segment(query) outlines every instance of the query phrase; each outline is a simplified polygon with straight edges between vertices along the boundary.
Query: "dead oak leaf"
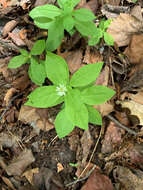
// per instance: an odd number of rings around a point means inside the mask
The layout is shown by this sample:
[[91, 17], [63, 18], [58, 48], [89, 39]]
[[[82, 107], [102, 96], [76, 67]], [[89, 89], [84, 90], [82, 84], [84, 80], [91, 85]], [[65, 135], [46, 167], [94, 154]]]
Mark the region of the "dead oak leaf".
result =
[[124, 53], [128, 58], [130, 62], [130, 63], [134, 64], [138, 64], [142, 63], [143, 59], [143, 34], [138, 34], [140, 35], [134, 35], [132, 36], [128, 47], [126, 48]]
[[121, 13], [117, 18], [113, 19], [113, 20], [110, 25], [107, 31], [110, 35], [111, 34], [115, 41], [119, 47], [128, 45], [130, 41], [131, 37], [131, 35], [137, 32], [139, 32], [143, 31], [143, 23], [134, 16], [127, 14]]

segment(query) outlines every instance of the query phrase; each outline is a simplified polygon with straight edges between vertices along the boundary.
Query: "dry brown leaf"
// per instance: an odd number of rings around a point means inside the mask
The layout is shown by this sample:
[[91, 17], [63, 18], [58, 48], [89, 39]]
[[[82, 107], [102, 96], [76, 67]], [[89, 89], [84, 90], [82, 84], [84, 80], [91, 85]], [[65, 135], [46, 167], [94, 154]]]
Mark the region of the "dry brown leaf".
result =
[[142, 22], [135, 17], [131, 15], [122, 13], [122, 14], [113, 20], [110, 25], [107, 31], [107, 32], [113, 36], [114, 40], [117, 44], [119, 47], [124, 46], [129, 44], [131, 37], [131, 35], [137, 32], [141, 32], [143, 29], [143, 22]]
[[29, 86], [30, 82], [29, 77], [27, 72], [24, 72], [24, 75], [19, 78], [18, 78], [12, 82], [12, 86], [16, 89], [23, 91], [24, 90]]
[[135, 6], [134, 6], [130, 13], [130, 14], [134, 16], [141, 21], [143, 21], [142, 10], [141, 6], [137, 6], [139, 5]]
[[2, 33], [3, 37], [6, 37], [10, 31], [12, 31], [18, 23], [18, 21], [14, 20], [10, 20], [12, 21], [7, 22], [3, 29]]
[[143, 91], [140, 91], [136, 94], [128, 93], [127, 97], [135, 102], [137, 102], [139, 104], [143, 104]]
[[67, 62], [68, 64], [69, 69], [71, 73], [72, 74], [80, 68], [82, 63], [82, 50], [79, 49], [79, 50], [72, 51], [65, 54], [63, 56]]
[[143, 186], [143, 172], [140, 170], [136, 170], [132, 168], [132, 171], [129, 169], [125, 167], [119, 166], [115, 166], [117, 167], [113, 170], [113, 174], [115, 181], [116, 181], [121, 184], [124, 190], [142, 190]]
[[84, 186], [80, 189], [83, 190], [112, 190], [114, 189], [112, 184], [109, 178], [103, 174], [101, 174], [101, 172], [97, 169], [96, 168], [88, 179]]
[[94, 48], [93, 50], [91, 47], [87, 46], [85, 54], [83, 61], [85, 63], [89, 64], [98, 62], [102, 62], [103, 61], [103, 57], [99, 52], [98, 50]]
[[34, 168], [30, 170], [29, 170], [25, 172], [24, 172], [22, 176], [25, 176], [27, 180], [28, 180], [31, 185], [33, 185], [33, 175], [37, 173], [39, 173], [39, 168]]
[[114, 109], [113, 105], [107, 102], [104, 103], [99, 105], [92, 106], [99, 111], [102, 116], [102, 117], [109, 114], [110, 113], [114, 110]]
[[41, 130], [44, 130], [49, 131], [51, 129], [55, 127], [46, 120], [44, 122], [38, 113], [37, 114], [37, 109], [35, 108], [33, 108], [29, 106], [22, 106], [20, 111], [18, 120], [19, 120], [25, 123], [29, 123], [34, 129], [37, 134], [39, 134], [41, 128]]
[[84, 5], [83, 3], [81, 7], [79, 3], [79, 6], [78, 4], [76, 8], [78, 9], [81, 8], [85, 8], [90, 10], [95, 14], [98, 8], [98, 0], [91, 0], [87, 2], [85, 2]]
[[102, 153], [109, 153], [113, 152], [115, 147], [120, 145], [122, 141], [122, 134], [124, 134], [124, 130], [118, 127], [118, 125], [117, 127], [115, 123], [111, 122], [110, 123], [107, 129], [102, 145], [102, 150], [101, 148]]
[[136, 102], [132, 100], [126, 101], [128, 100], [123, 100], [125, 101], [120, 101], [116, 102], [121, 104], [123, 108], [128, 108], [130, 111], [131, 112], [130, 115], [134, 115], [135, 116], [139, 119], [140, 123], [140, 125], [143, 125], [143, 105]]
[[13, 162], [9, 164], [5, 169], [8, 175], [20, 176], [23, 173], [27, 166], [29, 166], [33, 161], [34, 163], [35, 159], [33, 155], [31, 150], [29, 149], [25, 149], [25, 150], [21, 152], [19, 156], [12, 161]]
[[10, 135], [6, 133], [0, 133], [0, 148], [5, 147], [7, 148], [16, 147], [18, 146], [18, 141], [20, 140], [19, 137], [12, 135]]
[[131, 38], [129, 45], [125, 50], [124, 54], [129, 58], [130, 63], [135, 64], [141, 64], [143, 61], [143, 34], [138, 34], [140, 35], [133, 35]]
[[62, 172], [60, 171], [64, 170], [64, 168], [62, 164], [61, 163], [57, 163], [57, 173]]
[[100, 74], [96, 80], [96, 85], [102, 85], [107, 86], [108, 85], [109, 75], [109, 67], [106, 65], [103, 70], [102, 70]]
[[5, 105], [8, 106], [9, 103], [12, 97], [17, 91], [15, 88], [10, 88], [7, 92], [4, 98]]

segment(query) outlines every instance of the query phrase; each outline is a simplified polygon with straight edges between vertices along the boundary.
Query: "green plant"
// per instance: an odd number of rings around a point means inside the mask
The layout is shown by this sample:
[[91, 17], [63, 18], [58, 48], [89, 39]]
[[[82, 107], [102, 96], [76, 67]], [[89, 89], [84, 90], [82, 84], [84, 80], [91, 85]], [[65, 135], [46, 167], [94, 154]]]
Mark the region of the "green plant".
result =
[[[97, 36], [100, 36], [100, 30], [97, 29], [96, 25], [93, 21], [95, 18], [94, 14], [90, 10], [82, 8], [75, 10], [74, 11], [74, 7], [81, 1], [79, 0], [57, 0], [58, 4], [60, 8], [50, 4], [48, 4], [34, 8], [30, 13], [29, 15], [34, 19], [35, 24], [40, 28], [44, 29], [48, 29], [48, 38], [46, 43], [46, 47], [48, 51], [53, 51], [58, 48], [64, 36], [64, 29], [72, 35], [76, 29], [81, 35], [89, 38]], [[93, 40], [92, 43], [93, 45]]]
[[23, 64], [30, 63], [29, 70], [28, 72], [31, 80], [36, 84], [40, 86], [44, 83], [46, 76], [44, 61], [39, 59], [38, 56], [38, 55], [42, 54], [45, 49], [45, 40], [40, 40], [36, 41], [29, 54], [28, 51], [27, 51], [23, 49], [20, 50], [21, 55], [16, 56], [11, 59], [8, 65], [8, 68], [17, 68], [23, 65]]
[[101, 116], [97, 110], [92, 107], [94, 105], [101, 104], [110, 99], [115, 93], [112, 89], [99, 85], [95, 86], [94, 83], [100, 72], [104, 63], [100, 63], [90, 64], [80, 68], [77, 72], [76, 71], [70, 79], [69, 74], [69, 70], [67, 64], [63, 58], [54, 54], [50, 52], [47, 52], [46, 57], [45, 65], [46, 75], [53, 85], [47, 86], [42, 86], [35, 89], [28, 97], [28, 101], [24, 104], [26, 105], [39, 108], [46, 108], [54, 106], [58, 104], [64, 103], [61, 110], [57, 115], [55, 121], [55, 126], [57, 134], [61, 138], [65, 136], [71, 132], [75, 128], [73, 127], [77, 126], [82, 129], [88, 129], [88, 122], [95, 124], [100, 125], [102, 124], [102, 120]]
[[89, 45], [92, 46], [99, 43], [101, 38], [104, 38], [105, 43], [110, 46], [114, 45], [114, 40], [112, 36], [107, 32], [106, 31], [108, 28], [111, 22], [111, 19], [106, 20], [102, 19], [99, 24], [98, 28], [97, 29], [98, 32], [93, 35], [92, 36], [89, 41]]

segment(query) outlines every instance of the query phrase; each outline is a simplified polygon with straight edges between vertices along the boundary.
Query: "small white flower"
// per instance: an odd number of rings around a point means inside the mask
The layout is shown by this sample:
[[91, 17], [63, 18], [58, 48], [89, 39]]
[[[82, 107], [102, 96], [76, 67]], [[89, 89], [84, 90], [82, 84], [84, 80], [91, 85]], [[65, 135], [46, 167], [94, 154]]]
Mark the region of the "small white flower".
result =
[[67, 89], [65, 85], [61, 84], [60, 85], [56, 87], [57, 94], [60, 96], [65, 96], [66, 94]]

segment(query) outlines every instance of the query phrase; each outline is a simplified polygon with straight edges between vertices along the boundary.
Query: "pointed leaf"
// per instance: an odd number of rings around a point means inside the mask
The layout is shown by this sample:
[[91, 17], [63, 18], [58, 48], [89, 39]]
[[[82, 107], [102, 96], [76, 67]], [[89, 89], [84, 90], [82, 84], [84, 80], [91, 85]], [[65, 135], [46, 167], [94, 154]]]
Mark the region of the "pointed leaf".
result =
[[49, 51], [53, 51], [57, 49], [61, 43], [64, 36], [64, 30], [63, 21], [62, 19], [58, 19], [51, 23], [48, 31], [48, 38], [46, 42], [46, 49]]
[[105, 32], [104, 33], [104, 41], [105, 41], [107, 45], [112, 46], [114, 45], [114, 39], [113, 38], [109, 33]]
[[83, 8], [73, 11], [72, 15], [78, 20], [81, 21], [86, 22], [87, 21], [91, 21], [95, 19], [96, 18], [92, 11], [89, 10], [84, 8]]
[[38, 17], [38, 18], [41, 17], [45, 17], [53, 19], [54, 18], [57, 16], [61, 15], [62, 11], [57, 7], [53, 5], [49, 4], [46, 4], [46, 5], [35, 7], [37, 8], [32, 9], [32, 12], [31, 10], [29, 16], [33, 18], [34, 19]]
[[95, 35], [97, 27], [96, 27], [95, 23], [91, 21], [86, 22], [78, 21], [76, 18], [75, 20], [75, 26], [77, 30], [77, 31], [81, 33], [81, 35], [85, 36], [89, 37], [87, 36], [91, 36]]
[[29, 55], [28, 51], [24, 49], [20, 49], [20, 52], [23, 56], [28, 57]]
[[18, 55], [20, 56], [16, 56], [11, 59], [8, 65], [8, 68], [17, 68], [26, 63], [27, 63], [27, 62], [29, 58], [22, 55]]
[[41, 86], [43, 87], [36, 88], [28, 97], [29, 100], [24, 104], [26, 105], [39, 108], [45, 108], [52, 107], [63, 102], [63, 97], [58, 95], [57, 91], [56, 90], [56, 86]]
[[65, 109], [67, 116], [74, 124], [75, 125], [79, 127], [80, 128], [84, 129], [88, 129], [88, 112], [86, 107], [80, 100], [80, 91], [76, 89], [70, 89], [72, 90], [68, 90], [68, 92], [66, 96], [65, 97]]
[[46, 17], [41, 17], [39, 18], [35, 18], [34, 21], [35, 25], [36, 25], [40, 28], [45, 29], [49, 29], [52, 23], [53, 22], [55, 21]]
[[45, 49], [45, 40], [37, 40], [34, 44], [34, 46], [32, 48], [30, 53], [32, 54], [30, 55], [38, 55], [42, 54], [42, 53]]
[[58, 85], [61, 84], [67, 84], [69, 81], [69, 72], [67, 64], [65, 60], [61, 57], [57, 55], [50, 52], [47, 52], [46, 56], [46, 60], [45, 64], [47, 76], [53, 83]]
[[96, 109], [91, 106], [89, 106], [87, 105], [88, 112], [89, 118], [89, 123], [91, 123], [97, 125], [102, 125], [102, 118], [100, 114]]
[[38, 63], [38, 61], [33, 57], [31, 57], [31, 62], [28, 73], [30, 77], [30, 78], [32, 81], [33, 82], [38, 85], [40, 86], [44, 83], [46, 76], [45, 68], [43, 63]]
[[98, 86], [93, 86], [85, 89], [81, 92], [81, 96], [84, 103], [91, 105], [96, 105], [101, 104], [105, 102], [110, 99], [111, 99], [111, 98], [115, 93], [115, 91], [105, 86], [96, 85]]
[[96, 81], [96, 79], [98, 76], [102, 68], [103, 64], [103, 62], [99, 62], [101, 63], [90, 64], [82, 67], [77, 71], [74, 73], [70, 81], [70, 85], [74, 87], [80, 87], [85, 86], [95, 81]]
[[74, 125], [71, 121], [67, 116], [65, 112], [65, 109], [64, 109], [60, 111], [56, 117], [55, 122], [55, 127], [57, 134], [59, 138], [62, 138], [69, 134], [74, 129]]
[[65, 16], [63, 21], [64, 29], [68, 31], [69, 32], [73, 29], [74, 25], [74, 20], [71, 15], [66, 15], [68, 16]]

